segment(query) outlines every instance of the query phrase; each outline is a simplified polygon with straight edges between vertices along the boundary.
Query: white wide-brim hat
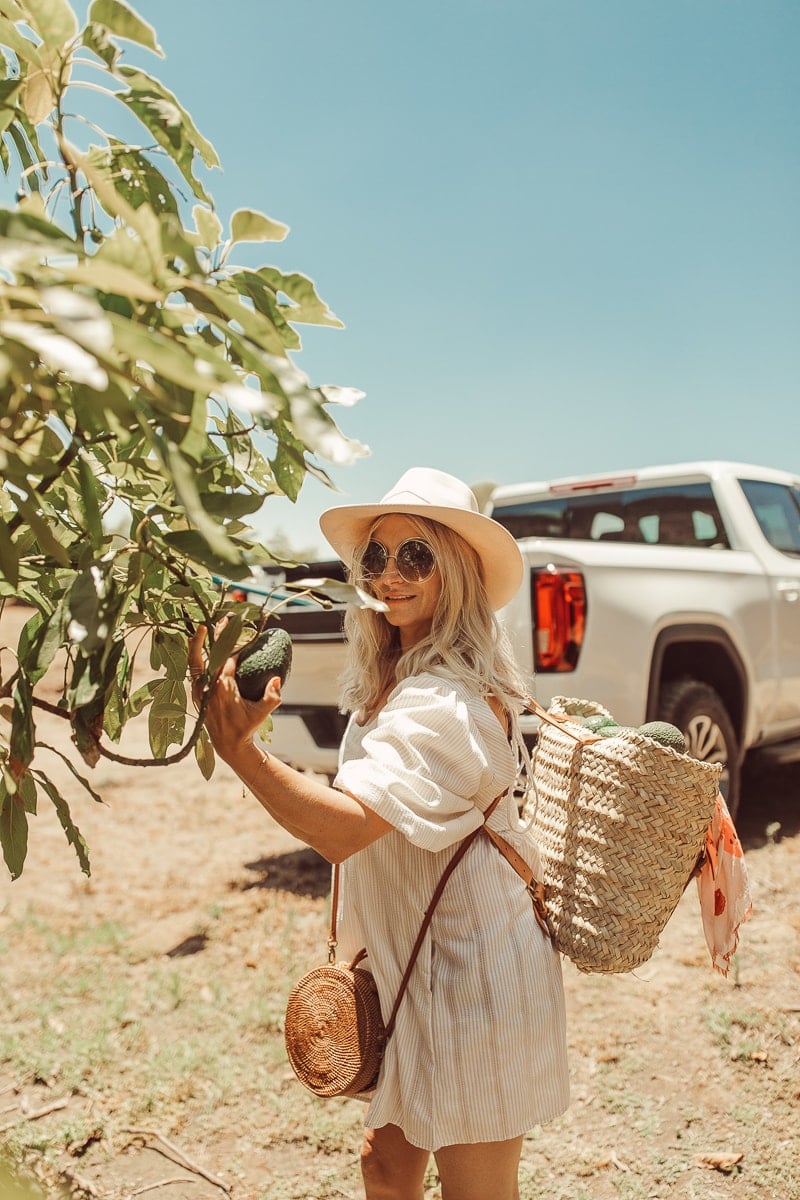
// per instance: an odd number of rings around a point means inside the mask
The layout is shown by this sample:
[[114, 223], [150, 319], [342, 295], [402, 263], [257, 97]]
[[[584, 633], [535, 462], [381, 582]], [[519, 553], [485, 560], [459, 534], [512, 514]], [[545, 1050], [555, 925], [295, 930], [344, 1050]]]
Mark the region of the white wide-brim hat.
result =
[[508, 603], [521, 585], [523, 574], [523, 559], [518, 546], [511, 534], [496, 521], [480, 513], [476, 497], [468, 486], [452, 475], [430, 468], [413, 468], [408, 470], [378, 503], [337, 506], [323, 513], [319, 522], [322, 532], [339, 557], [350, 567], [357, 550], [363, 547], [376, 520], [391, 513], [422, 517], [435, 521], [457, 532], [476, 552], [480, 561], [483, 581], [492, 609], [497, 611]]

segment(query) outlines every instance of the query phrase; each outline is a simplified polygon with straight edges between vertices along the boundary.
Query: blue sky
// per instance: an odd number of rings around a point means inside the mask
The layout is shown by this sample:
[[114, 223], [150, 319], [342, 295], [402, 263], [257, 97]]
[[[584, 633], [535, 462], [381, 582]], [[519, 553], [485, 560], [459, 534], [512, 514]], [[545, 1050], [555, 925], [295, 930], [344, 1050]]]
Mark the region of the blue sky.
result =
[[[223, 217], [246, 204], [291, 225], [286, 243], [256, 247], [247, 261], [273, 263], [310, 274], [347, 330], [308, 332], [298, 362], [314, 381], [361, 387], [366, 399], [339, 414], [344, 431], [371, 446], [372, 457], [332, 472], [345, 501], [374, 500], [410, 465], [436, 465], [469, 481], [511, 482], [696, 458], [728, 458], [799, 469], [797, 413], [800, 396], [800, 4], [793, 0], [502, 0], [291, 0], [133, 0], [138, 11], [155, 25], [167, 59], [149, 65], [182, 101], [223, 162], [206, 180]], [[298, 545], [323, 547], [316, 516], [337, 497], [310, 480], [295, 506], [269, 500], [259, 523], [266, 540], [278, 526]]]

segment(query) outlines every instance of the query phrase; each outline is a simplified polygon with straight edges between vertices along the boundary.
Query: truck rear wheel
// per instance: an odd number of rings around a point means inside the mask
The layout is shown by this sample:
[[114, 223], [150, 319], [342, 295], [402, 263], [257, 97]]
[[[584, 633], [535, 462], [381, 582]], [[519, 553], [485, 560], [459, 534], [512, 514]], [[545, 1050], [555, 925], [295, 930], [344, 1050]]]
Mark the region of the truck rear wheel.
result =
[[702, 761], [720, 763], [723, 769], [719, 788], [733, 818], [738, 810], [740, 795], [740, 755], [738, 741], [732, 721], [725, 706], [717, 692], [710, 686], [685, 677], [668, 684], [661, 693], [658, 717], [678, 727], [684, 734], [687, 744], [687, 753]]

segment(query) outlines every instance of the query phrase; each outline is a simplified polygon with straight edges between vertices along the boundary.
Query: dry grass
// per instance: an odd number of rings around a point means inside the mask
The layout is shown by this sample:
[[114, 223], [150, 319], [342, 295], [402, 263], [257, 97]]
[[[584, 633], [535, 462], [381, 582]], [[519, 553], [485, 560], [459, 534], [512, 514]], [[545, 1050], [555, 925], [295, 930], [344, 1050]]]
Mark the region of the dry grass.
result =
[[[362, 1108], [356, 1101], [320, 1101], [303, 1091], [287, 1065], [282, 1042], [282, 1012], [290, 982], [325, 955], [328, 870], [271, 823], [224, 769], [207, 785], [191, 762], [164, 772], [99, 767], [94, 782], [109, 804], [98, 807], [63, 781], [93, 852], [93, 877], [85, 881], [49, 810], [33, 821], [29, 862], [20, 881], [0, 884], [0, 1155], [35, 1178], [47, 1197], [65, 1191], [112, 1200], [144, 1195], [162, 1200], [220, 1200], [226, 1186], [234, 1200], [338, 1200], [361, 1195], [358, 1162]], [[565, 964], [574, 1102], [550, 1128], [533, 1130], [525, 1142], [521, 1194], [527, 1200], [786, 1200], [800, 1196], [800, 803], [800, 769], [751, 780], [742, 825], [757, 912], [745, 929], [735, 971], [727, 981], [710, 970], [693, 888], [686, 893], [652, 961], [631, 976], [582, 976]], [[1, 1200], [24, 1200], [11, 1182], [0, 1178]], [[439, 1195], [434, 1169], [430, 1169], [427, 1200]], [[763, 832], [775, 820], [783, 826], [776, 841]]]

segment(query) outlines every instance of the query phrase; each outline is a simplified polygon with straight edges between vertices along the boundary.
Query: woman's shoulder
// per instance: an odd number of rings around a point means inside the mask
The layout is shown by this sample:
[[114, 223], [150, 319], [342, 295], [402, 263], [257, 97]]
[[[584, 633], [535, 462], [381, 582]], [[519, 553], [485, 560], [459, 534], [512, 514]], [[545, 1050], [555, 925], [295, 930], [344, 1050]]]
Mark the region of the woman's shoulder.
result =
[[406, 677], [399, 682], [389, 694], [386, 703], [386, 709], [396, 709], [409, 707], [418, 708], [429, 706], [440, 709], [454, 709], [459, 706], [465, 706], [470, 709], [486, 706], [486, 699], [477, 683], [474, 687], [443, 672], [427, 671]]

